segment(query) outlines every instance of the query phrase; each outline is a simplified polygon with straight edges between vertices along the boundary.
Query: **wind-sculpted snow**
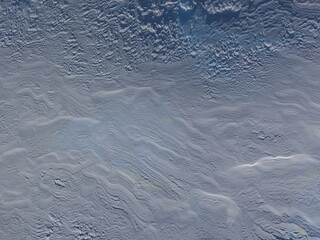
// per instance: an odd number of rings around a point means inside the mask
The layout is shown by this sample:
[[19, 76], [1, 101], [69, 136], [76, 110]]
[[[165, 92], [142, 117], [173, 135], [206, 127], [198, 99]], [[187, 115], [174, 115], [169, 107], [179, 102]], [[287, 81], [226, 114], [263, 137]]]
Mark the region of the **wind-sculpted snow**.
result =
[[[194, 167], [200, 164], [199, 159], [193, 156], [201, 156], [202, 148], [196, 141], [187, 140], [202, 134], [193, 129], [176, 113], [168, 100], [164, 99], [149, 88], [127, 88], [122, 90], [112, 91], [100, 91], [93, 95], [93, 100], [96, 104], [97, 116], [92, 116], [98, 123], [83, 121], [72, 121], [57, 137], [54, 144], [64, 149], [79, 150], [85, 155], [93, 159], [104, 167], [108, 173], [109, 180], [115, 184], [120, 182], [127, 191], [121, 198], [136, 200], [142, 194], [146, 199], [144, 208], [153, 212], [153, 221], [165, 224], [177, 224], [177, 232], [202, 218], [210, 220], [209, 213], [221, 212], [221, 222], [234, 222], [240, 210], [232, 199], [224, 195], [207, 192], [194, 186]], [[181, 237], [189, 238], [190, 230], [185, 233], [181, 232]], [[133, 215], [146, 211], [140, 206]], [[158, 226], [153, 226], [162, 234], [167, 234]], [[140, 218], [145, 220], [145, 216]]]
[[[319, 173], [314, 174], [312, 169], [319, 169], [320, 162], [318, 158], [314, 158], [307, 155], [296, 155], [287, 157], [265, 157], [252, 164], [244, 164], [233, 168], [229, 174], [233, 176], [235, 183], [231, 183], [235, 188], [239, 206], [241, 208], [248, 209], [247, 214], [252, 217], [261, 215], [261, 219], [257, 220], [256, 232], [259, 228], [267, 232], [262, 235], [264, 239], [309, 239], [307, 238], [316, 239], [320, 237], [320, 233], [318, 213], [320, 209], [318, 203], [318, 194], [313, 191], [308, 192], [316, 182], [319, 184]], [[252, 188], [243, 190], [242, 183], [246, 186], [252, 185]], [[270, 218], [272, 215], [278, 218], [276, 221], [270, 222]], [[253, 197], [248, 201], [249, 193]], [[240, 200], [243, 196], [246, 200]]]
[[320, 239], [320, 167], [319, 144], [320, 139], [319, 48], [319, 4], [316, 0], [240, 1], [175, 0], [165, 1], [124, 0], [104, 1], [0, 1], [0, 8], [0, 219], [0, 239], [87, 240], [91, 239], [186, 240], [227, 240], [250, 239], [275, 240]]

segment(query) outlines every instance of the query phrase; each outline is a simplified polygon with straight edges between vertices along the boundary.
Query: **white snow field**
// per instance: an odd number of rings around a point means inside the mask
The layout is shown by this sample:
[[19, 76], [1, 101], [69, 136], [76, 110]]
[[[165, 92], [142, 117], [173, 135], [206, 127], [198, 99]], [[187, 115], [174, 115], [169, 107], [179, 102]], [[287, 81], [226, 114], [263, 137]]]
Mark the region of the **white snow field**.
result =
[[93, 0], [2, 0], [0, 6], [0, 240], [252, 240], [320, 240], [320, 17], [320, 2], [316, 0], [243, 0], [239, 1], [177, 0], [111, 0], [107, 1]]

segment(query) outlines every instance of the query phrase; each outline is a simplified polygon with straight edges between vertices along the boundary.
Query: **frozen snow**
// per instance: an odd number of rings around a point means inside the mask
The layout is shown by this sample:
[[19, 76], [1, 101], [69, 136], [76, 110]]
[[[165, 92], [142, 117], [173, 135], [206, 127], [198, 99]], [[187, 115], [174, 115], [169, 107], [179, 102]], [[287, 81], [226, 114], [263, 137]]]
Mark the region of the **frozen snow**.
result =
[[313, 239], [320, 239], [320, 165], [319, 152], [320, 130], [319, 5], [316, 0], [272, 1], [228, 1], [184, 0], [158, 1], [17, 1], [0, 2], [0, 150], [0, 239], [64, 239], [157, 239], [161, 240], [240, 239]]

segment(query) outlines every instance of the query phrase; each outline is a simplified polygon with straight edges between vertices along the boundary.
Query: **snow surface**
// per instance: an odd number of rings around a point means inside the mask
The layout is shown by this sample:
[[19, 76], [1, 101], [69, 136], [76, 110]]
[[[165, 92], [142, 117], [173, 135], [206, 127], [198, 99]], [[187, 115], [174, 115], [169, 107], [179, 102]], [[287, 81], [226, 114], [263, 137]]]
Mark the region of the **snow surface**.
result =
[[320, 240], [320, 51], [320, 2], [316, 0], [149, 0], [9, 0], [0, 1], [0, 240], [42, 239], [49, 240], [129, 239], [146, 240], [249, 240], [253, 239], [272, 240]]

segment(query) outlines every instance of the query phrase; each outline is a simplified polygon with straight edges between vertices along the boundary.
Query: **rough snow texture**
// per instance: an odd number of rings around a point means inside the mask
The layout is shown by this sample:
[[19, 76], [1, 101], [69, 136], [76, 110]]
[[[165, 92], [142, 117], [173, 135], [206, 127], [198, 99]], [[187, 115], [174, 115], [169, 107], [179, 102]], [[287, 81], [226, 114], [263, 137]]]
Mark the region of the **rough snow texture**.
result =
[[0, 6], [0, 240], [75, 240], [103, 239], [174, 240], [249, 240], [253, 239], [272, 240], [320, 239], [320, 123], [320, 87], [319, 46], [320, 4], [318, 0], [212, 0], [111, 0], [105, 1], [95, 0], [16, 0], [9, 1], [3, 0]]

